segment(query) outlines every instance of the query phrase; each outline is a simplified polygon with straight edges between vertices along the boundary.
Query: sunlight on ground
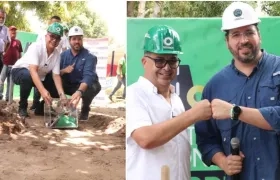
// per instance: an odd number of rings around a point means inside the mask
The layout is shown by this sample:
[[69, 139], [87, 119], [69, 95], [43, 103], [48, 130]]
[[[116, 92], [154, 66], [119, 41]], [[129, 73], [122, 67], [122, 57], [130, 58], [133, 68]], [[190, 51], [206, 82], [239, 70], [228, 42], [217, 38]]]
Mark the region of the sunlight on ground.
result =
[[73, 137], [71, 138], [76, 137], [86, 137], [84, 136], [90, 137], [94, 137], [94, 134], [93, 133], [89, 131], [85, 132], [77, 130], [65, 130], [64, 133], [65, 131], [68, 135], [68, 137]]
[[90, 174], [88, 172], [83, 170], [77, 169], [76, 172], [84, 174]]
[[31, 133], [33, 132], [27, 132], [19, 135], [25, 137], [30, 137], [36, 139], [37, 139], [39, 138]]

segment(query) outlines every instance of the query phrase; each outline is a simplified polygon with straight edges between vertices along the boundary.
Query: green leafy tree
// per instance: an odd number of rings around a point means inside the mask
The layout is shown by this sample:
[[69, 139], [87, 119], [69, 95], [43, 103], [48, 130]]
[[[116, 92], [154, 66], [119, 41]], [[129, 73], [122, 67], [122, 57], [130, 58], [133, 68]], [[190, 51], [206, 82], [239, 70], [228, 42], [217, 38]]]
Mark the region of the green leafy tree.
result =
[[[152, 17], [221, 17], [224, 10], [232, 1], [147, 1], [143, 2], [135, 1], [127, 1], [127, 16], [130, 17], [147, 17], [145, 18]], [[256, 2], [250, 1], [246, 2], [256, 7]]]
[[61, 16], [62, 22], [70, 27], [74, 25], [77, 25], [84, 29], [86, 37], [102, 37], [107, 35], [107, 28], [104, 23], [95, 13], [90, 11], [87, 6], [87, 1], [65, 1], [67, 2], [59, 1], [8, 1], [6, 2], [1, 0], [0, 4], [0, 8], [4, 9], [7, 13], [6, 24], [8, 26], [13, 25], [17, 26], [19, 30], [30, 32], [31, 30], [29, 26], [29, 17], [25, 16], [26, 11], [34, 11], [36, 16], [47, 26], [49, 22], [51, 16], [56, 15]]

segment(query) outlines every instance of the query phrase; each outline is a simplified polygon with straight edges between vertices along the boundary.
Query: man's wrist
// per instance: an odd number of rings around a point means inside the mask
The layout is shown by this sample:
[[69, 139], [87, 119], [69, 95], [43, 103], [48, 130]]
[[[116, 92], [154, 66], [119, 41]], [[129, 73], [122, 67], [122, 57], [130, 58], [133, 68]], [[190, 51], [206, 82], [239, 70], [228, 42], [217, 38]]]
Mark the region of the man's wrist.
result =
[[59, 95], [60, 96], [65, 95], [64, 92], [60, 92]]
[[83, 96], [83, 92], [84, 94], [83, 90], [77, 89], [79, 90], [75, 91], [80, 93], [80, 96]]

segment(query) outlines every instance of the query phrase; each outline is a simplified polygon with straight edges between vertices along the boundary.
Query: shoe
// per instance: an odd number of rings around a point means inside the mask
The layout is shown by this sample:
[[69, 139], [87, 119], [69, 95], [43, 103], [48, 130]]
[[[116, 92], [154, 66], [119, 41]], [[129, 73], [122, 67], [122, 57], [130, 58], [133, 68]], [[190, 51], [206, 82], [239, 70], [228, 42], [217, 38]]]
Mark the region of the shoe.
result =
[[33, 102], [32, 107], [31, 105], [30, 110], [34, 111], [35, 110], [38, 105], [39, 107], [40, 102], [41, 101], [37, 102]]
[[31, 104], [33, 105], [29, 108], [29, 110], [34, 111], [36, 108], [35, 104]]
[[108, 97], [112, 102], [114, 102], [111, 95]]
[[20, 117], [29, 117], [28, 112], [27, 114], [27, 109], [25, 108], [19, 108], [18, 112]]
[[79, 117], [79, 120], [82, 121], [88, 121], [89, 112], [87, 111], [88, 112], [83, 111], [85, 112], [82, 111]]

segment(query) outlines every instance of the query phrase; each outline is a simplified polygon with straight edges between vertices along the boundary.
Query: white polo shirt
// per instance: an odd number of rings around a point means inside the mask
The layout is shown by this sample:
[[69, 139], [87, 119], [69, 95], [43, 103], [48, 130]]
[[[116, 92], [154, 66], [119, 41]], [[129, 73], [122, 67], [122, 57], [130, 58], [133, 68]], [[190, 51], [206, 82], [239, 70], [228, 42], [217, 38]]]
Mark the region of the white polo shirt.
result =
[[41, 80], [42, 82], [45, 78], [46, 74], [52, 71], [55, 74], [60, 74], [60, 54], [56, 48], [53, 53], [48, 57], [47, 53], [46, 44], [41, 41], [42, 42], [35, 42], [30, 45], [27, 51], [13, 66], [13, 68], [27, 68], [29, 71], [29, 65], [38, 65], [38, 73]]
[[11, 42], [11, 40], [8, 28], [4, 25], [2, 26], [2, 30], [0, 26], [1, 31], [0, 32], [0, 51], [1, 53], [4, 52], [5, 48], [5, 45], [9, 42]]
[[[61, 39], [58, 46], [55, 48], [57, 48], [59, 53], [63, 52], [62, 51], [62, 48], [67, 48], [67, 45], [65, 40], [64, 38], [66, 37], [61, 37]], [[36, 42], [45, 42], [45, 36], [47, 33], [47, 31], [45, 31], [39, 34], [38, 35], [38, 36], [36, 40]]]
[[183, 131], [168, 142], [163, 145], [149, 150], [141, 148], [131, 137], [131, 133], [135, 130], [141, 127], [159, 123], [170, 119], [175, 116], [179, 115], [185, 111], [183, 104], [179, 96], [172, 91], [171, 96], [171, 104], [161, 95], [157, 93], [157, 88], [149, 81], [143, 77], [140, 77], [138, 81], [127, 88], [127, 104], [126, 119], [127, 119], [126, 132], [126, 180], [161, 180], [161, 167], [164, 165], [168, 165], [170, 170], [170, 180], [190, 180], [190, 144], [187, 129]]

